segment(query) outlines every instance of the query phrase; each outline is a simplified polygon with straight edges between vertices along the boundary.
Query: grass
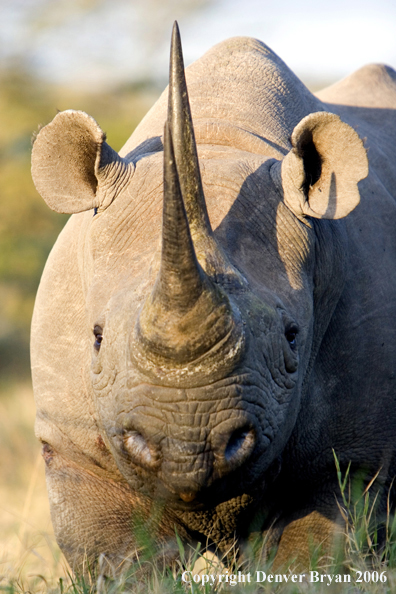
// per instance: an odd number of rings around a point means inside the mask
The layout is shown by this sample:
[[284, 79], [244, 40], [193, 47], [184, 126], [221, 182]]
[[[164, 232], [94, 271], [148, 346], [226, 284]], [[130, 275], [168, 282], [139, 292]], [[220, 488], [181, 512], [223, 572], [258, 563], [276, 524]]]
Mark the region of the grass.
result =
[[34, 592], [47, 591], [47, 585], [54, 584], [59, 578], [67, 575], [66, 565], [56, 544], [51, 524], [44, 474], [44, 465], [41, 458], [39, 445], [34, 435], [34, 407], [32, 391], [29, 385], [21, 385], [1, 386], [0, 391], [0, 590], [15, 586], [21, 592], [29, 591]]
[[[335, 456], [335, 471], [338, 475], [342, 501], [340, 508], [345, 524], [344, 566], [342, 570], [336, 558], [325, 568], [321, 567], [320, 555], [313, 561], [313, 570], [319, 574], [306, 574], [304, 581], [291, 582], [291, 572], [271, 570], [271, 561], [264, 561], [262, 553], [263, 542], [258, 541], [250, 543], [250, 548], [243, 561], [236, 560], [226, 566], [213, 554], [184, 545], [176, 533], [180, 558], [170, 568], [159, 562], [154, 555], [155, 544], [149, 535], [144, 535], [138, 563], [119, 577], [103, 556], [94, 568], [88, 568], [85, 577], [72, 575], [55, 541], [51, 525], [44, 475], [44, 467], [33, 429], [35, 413], [31, 388], [28, 384], [0, 386], [0, 590], [9, 594], [120, 594], [124, 592], [151, 594], [166, 594], [175, 593], [208, 594], [213, 592], [255, 594], [292, 594], [318, 592], [354, 594], [361, 592], [384, 594], [396, 591], [396, 522], [389, 510], [384, 527], [385, 543], [379, 547], [376, 520], [376, 496], [371, 483], [364, 489], [360, 497], [352, 497], [353, 490], [348, 469], [343, 477], [338, 461]], [[350, 576], [350, 582], [333, 583], [312, 581], [312, 577], [325, 573]], [[278, 575], [282, 581], [268, 582], [268, 575]], [[263, 573], [256, 572], [264, 572], [267, 580], [258, 582], [257, 577], [263, 578]]]

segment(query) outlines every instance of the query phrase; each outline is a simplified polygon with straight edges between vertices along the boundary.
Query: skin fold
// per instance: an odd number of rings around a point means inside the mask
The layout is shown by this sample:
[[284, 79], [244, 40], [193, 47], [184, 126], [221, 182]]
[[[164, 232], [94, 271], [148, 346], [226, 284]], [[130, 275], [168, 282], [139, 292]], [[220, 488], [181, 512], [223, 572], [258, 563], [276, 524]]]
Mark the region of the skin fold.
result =
[[389, 67], [370, 65], [314, 97], [267, 45], [250, 38], [232, 38], [213, 48], [184, 72], [178, 26], [172, 36], [170, 85], [118, 154], [110, 148], [99, 125], [84, 112], [62, 111], [39, 133], [33, 147], [32, 172], [37, 189], [53, 210], [73, 213], [50, 254], [38, 292], [32, 327], [32, 373], [37, 410], [36, 433], [42, 442], [51, 512], [58, 542], [74, 570], [103, 553], [115, 565], [138, 554], [137, 526], [146, 523], [158, 541], [159, 553], [169, 560], [175, 553], [175, 528], [184, 541], [209, 543], [225, 552], [235, 538], [241, 543], [253, 532], [262, 532], [277, 550], [275, 563], [308, 566], [312, 543], [327, 552], [341, 526], [337, 501], [340, 497], [333, 450], [342, 466], [368, 483], [378, 471], [379, 509], [383, 509], [395, 471], [395, 347], [393, 322], [396, 312], [396, 223], [394, 149], [395, 142], [396, 74]]

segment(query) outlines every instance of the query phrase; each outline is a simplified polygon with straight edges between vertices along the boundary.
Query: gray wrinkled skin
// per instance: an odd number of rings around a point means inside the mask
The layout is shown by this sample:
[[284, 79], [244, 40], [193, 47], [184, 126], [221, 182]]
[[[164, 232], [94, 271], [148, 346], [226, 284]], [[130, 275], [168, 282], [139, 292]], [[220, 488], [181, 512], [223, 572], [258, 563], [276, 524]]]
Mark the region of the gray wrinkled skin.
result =
[[[396, 343], [393, 336], [396, 307], [396, 169], [393, 161], [396, 136], [396, 75], [389, 67], [370, 65], [314, 97], [271, 50], [255, 39], [235, 38], [219, 44], [185, 71], [206, 203], [214, 240], [196, 223], [187, 194], [171, 203], [168, 223], [162, 223], [163, 191], [163, 129], [167, 114], [167, 89], [119, 153], [112, 152], [95, 120], [80, 112], [62, 112], [39, 133], [33, 148], [32, 172], [36, 187], [52, 209], [73, 214], [52, 250], [39, 288], [32, 327], [32, 370], [37, 410], [36, 435], [42, 441], [51, 511], [57, 539], [73, 568], [79, 568], [86, 554], [119, 560], [135, 553], [134, 527], [137, 519], [155, 517], [150, 526], [165, 554], [171, 557], [175, 526], [184, 540], [210, 541], [224, 550], [236, 536], [242, 540], [251, 531], [269, 531], [270, 541], [278, 547], [277, 565], [293, 559], [308, 564], [309, 540], [329, 546], [339, 521], [333, 448], [344, 471], [348, 463], [368, 481], [377, 473], [385, 495], [395, 472]], [[170, 141], [168, 168], [174, 167]], [[172, 255], [165, 258], [161, 245]]]

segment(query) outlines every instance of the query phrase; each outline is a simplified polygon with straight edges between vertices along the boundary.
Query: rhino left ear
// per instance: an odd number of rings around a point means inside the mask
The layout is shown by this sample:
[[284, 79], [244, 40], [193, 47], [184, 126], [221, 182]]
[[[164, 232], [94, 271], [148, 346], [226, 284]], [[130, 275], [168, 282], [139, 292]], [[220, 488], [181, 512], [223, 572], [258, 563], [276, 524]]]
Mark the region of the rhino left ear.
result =
[[[117, 191], [117, 186], [113, 181], [121, 176], [121, 171], [131, 167], [106, 143], [104, 133], [94, 119], [82, 111], [67, 110], [57, 114], [51, 123], [41, 129], [33, 145], [32, 156], [32, 177], [38, 191], [51, 209], [61, 213], [76, 213], [95, 208], [106, 208], [113, 200]], [[112, 184], [107, 183], [110, 177]]]
[[357, 183], [368, 175], [368, 160], [363, 143], [356, 132], [336, 115], [325, 112], [318, 112], [306, 116], [294, 129], [291, 137], [292, 149], [284, 158], [281, 165], [281, 176], [285, 202], [298, 217], [311, 216], [315, 218], [334, 219], [345, 217], [358, 205], [360, 198]]

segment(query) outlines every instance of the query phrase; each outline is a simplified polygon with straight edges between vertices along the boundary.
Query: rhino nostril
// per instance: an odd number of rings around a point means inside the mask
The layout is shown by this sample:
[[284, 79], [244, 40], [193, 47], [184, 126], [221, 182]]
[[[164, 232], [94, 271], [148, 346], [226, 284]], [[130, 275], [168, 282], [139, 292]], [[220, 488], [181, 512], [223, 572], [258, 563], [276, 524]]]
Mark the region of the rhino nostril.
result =
[[153, 454], [143, 435], [136, 431], [132, 431], [124, 434], [123, 440], [125, 449], [131, 457], [133, 461], [140, 465], [152, 468], [157, 462], [156, 458]]
[[240, 464], [251, 454], [255, 445], [256, 438], [255, 437], [255, 432], [252, 428], [246, 427], [239, 428], [233, 432], [228, 442], [224, 453], [224, 457], [227, 463]]

